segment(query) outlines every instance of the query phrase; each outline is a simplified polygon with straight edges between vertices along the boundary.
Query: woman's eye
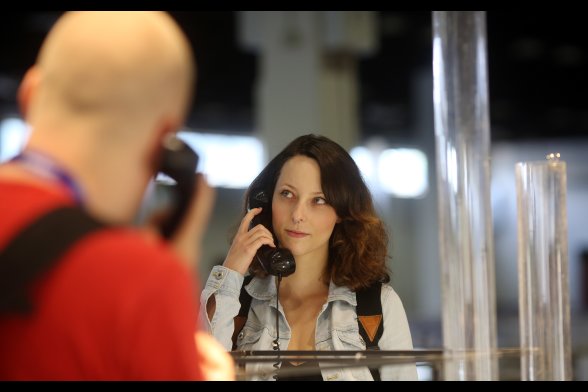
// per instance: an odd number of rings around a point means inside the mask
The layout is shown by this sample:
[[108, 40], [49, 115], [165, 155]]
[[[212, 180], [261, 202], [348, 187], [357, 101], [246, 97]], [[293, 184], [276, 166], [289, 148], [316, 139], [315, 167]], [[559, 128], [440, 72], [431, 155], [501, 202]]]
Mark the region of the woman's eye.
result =
[[327, 203], [325, 199], [321, 197], [316, 197], [315, 199], [315, 203], [319, 205], [322, 205], [327, 204]]
[[284, 190], [279, 193], [284, 197], [289, 198], [293, 197], [292, 193], [291, 192], [287, 190]]

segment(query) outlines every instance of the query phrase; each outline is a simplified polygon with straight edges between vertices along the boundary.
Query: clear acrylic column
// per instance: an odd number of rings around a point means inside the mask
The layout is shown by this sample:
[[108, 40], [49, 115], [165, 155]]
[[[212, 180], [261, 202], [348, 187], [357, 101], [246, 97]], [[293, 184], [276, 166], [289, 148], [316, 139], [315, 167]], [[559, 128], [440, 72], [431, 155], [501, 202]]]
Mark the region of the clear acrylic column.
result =
[[517, 163], [515, 167], [517, 196], [518, 234], [519, 310], [521, 357], [521, 380], [572, 380], [570, 322], [566, 194], [566, 163], [559, 160], [559, 154], [550, 154], [546, 161]]
[[433, 62], [435, 129], [437, 158], [439, 231], [442, 288], [443, 339], [446, 356], [445, 380], [497, 380], [497, 363], [492, 354], [496, 348], [496, 330], [495, 279], [490, 190], [490, 142], [485, 12], [434, 11], [433, 16]]

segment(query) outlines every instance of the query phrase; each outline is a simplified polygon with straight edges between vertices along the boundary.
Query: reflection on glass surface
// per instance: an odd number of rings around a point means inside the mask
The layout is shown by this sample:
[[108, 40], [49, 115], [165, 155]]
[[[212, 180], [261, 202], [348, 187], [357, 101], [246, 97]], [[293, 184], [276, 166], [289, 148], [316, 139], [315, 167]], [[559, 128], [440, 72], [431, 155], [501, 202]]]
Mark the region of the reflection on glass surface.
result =
[[[519, 380], [520, 372], [519, 365], [521, 356], [528, 351], [517, 348], [501, 348], [489, 352], [466, 351], [458, 353], [440, 350], [442, 349], [377, 351], [281, 351], [279, 358], [275, 351], [237, 351], [231, 352], [237, 367], [237, 380], [247, 380], [261, 376], [268, 376], [265, 371], [261, 374], [246, 371], [247, 365], [264, 363], [273, 364], [284, 361], [314, 363], [318, 362], [321, 369], [328, 369], [333, 370], [363, 367], [377, 368], [383, 366], [397, 366], [409, 363], [416, 363], [420, 381], [438, 381], [451, 379], [446, 377], [445, 368], [457, 362], [474, 362], [480, 358], [490, 358], [499, 364], [501, 368], [508, 370], [501, 373], [500, 380]], [[303, 376], [308, 375], [307, 368], [289, 367], [279, 372], [289, 376]]]

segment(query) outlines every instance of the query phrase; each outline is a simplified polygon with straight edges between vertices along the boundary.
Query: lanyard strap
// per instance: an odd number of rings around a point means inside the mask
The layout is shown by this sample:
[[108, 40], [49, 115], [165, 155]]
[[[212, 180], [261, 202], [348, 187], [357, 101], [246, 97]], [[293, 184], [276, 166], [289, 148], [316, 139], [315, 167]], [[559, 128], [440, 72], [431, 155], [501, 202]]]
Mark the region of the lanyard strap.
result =
[[68, 172], [59, 165], [54, 159], [47, 155], [38, 151], [26, 150], [11, 159], [11, 162], [17, 162], [25, 168], [35, 174], [46, 179], [57, 182], [66, 187], [70, 192], [75, 200], [79, 205], [83, 205], [83, 200], [81, 188], [79, 186]]

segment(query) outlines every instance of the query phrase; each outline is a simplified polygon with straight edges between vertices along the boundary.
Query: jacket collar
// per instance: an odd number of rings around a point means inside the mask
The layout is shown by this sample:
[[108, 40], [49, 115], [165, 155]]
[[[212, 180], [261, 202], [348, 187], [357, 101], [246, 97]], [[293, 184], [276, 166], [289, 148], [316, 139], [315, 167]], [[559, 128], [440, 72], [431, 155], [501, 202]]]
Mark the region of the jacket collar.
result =
[[[262, 301], [271, 301], [275, 304], [276, 294], [276, 290], [275, 277], [271, 275], [263, 278], [254, 277], [251, 281], [245, 288], [251, 297]], [[339, 300], [344, 301], [353, 306], [357, 306], [356, 297], [355, 293], [345, 286], [337, 286], [331, 280], [329, 287], [329, 292], [327, 302], [333, 302]]]

